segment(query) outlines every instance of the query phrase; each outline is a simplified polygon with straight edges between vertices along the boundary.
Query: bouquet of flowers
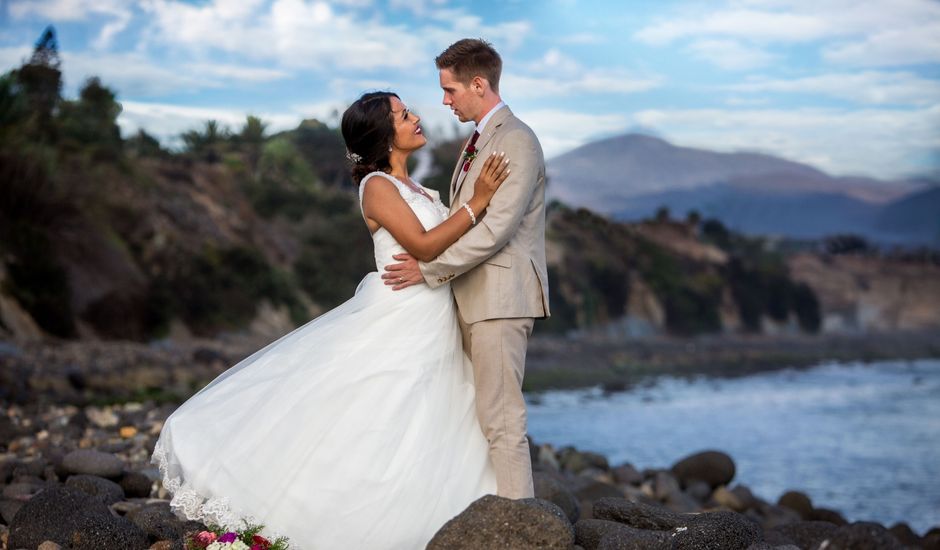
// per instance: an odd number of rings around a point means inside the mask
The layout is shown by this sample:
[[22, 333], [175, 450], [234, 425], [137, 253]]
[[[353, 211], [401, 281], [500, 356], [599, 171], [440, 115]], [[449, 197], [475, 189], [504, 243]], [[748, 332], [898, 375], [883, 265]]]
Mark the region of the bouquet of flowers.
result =
[[230, 531], [214, 525], [208, 526], [208, 530], [190, 534], [186, 541], [186, 550], [290, 550], [287, 537], [280, 537], [272, 542], [259, 534], [263, 526], [246, 524], [246, 529], [239, 531]]

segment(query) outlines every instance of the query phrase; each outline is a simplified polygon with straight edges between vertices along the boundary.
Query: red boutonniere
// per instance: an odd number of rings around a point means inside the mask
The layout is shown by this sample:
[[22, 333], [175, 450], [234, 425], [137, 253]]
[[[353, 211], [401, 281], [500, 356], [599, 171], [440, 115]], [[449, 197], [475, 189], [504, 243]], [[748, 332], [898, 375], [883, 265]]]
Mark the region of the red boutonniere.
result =
[[467, 172], [469, 169], [472, 162], [477, 156], [477, 150], [473, 144], [468, 145], [464, 152], [464, 163], [462, 168], [463, 172]]
[[477, 151], [475, 144], [480, 136], [481, 135], [475, 130], [467, 146], [464, 151], [464, 161], [462, 169], [464, 173], [468, 171], [472, 162], [477, 157]]

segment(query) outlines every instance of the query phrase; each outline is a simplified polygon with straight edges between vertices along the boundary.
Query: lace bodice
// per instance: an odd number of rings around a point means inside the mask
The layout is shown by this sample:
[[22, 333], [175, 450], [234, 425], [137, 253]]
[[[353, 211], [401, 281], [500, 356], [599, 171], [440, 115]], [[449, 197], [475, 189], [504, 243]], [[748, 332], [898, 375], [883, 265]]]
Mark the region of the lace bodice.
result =
[[[364, 177], [361, 181], [359, 187], [360, 208], [362, 208], [362, 200], [367, 180], [373, 176], [378, 175], [385, 178], [393, 183], [405, 201], [413, 211], [425, 230], [429, 230], [439, 224], [449, 216], [449, 209], [441, 202], [437, 191], [418, 185], [433, 198], [433, 201], [413, 190], [396, 178], [384, 172], [372, 172]], [[397, 262], [392, 256], [406, 251], [384, 227], [377, 230], [372, 236], [377, 270], [383, 272], [386, 265]]]

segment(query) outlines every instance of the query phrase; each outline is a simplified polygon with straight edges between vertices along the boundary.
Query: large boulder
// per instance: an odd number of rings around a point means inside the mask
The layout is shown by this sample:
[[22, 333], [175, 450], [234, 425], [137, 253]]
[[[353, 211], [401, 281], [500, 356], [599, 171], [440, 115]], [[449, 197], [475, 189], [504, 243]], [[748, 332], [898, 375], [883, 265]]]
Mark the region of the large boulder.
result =
[[628, 550], [668, 550], [670, 546], [671, 533], [664, 531], [649, 531], [632, 527], [613, 521], [597, 519], [586, 519], [578, 521], [575, 525], [576, 544], [587, 550], [615, 549]]
[[824, 540], [835, 533], [839, 527], [828, 522], [818, 521], [802, 521], [779, 526], [769, 530], [765, 531], [765, 540], [770, 543], [778, 545], [792, 544], [802, 548], [816, 548]]
[[67, 479], [65, 485], [82, 491], [97, 499], [106, 505], [110, 505], [125, 499], [125, 493], [121, 486], [110, 480], [96, 476], [88, 475], [73, 475]]
[[536, 548], [567, 550], [575, 543], [572, 526], [563, 519], [542, 507], [492, 495], [487, 495], [475, 501], [465, 510], [442, 527], [427, 545], [428, 550], [451, 550], [489, 548]]
[[688, 514], [678, 514], [665, 509], [620, 499], [605, 498], [595, 503], [593, 511], [595, 518], [618, 522], [635, 529], [669, 534], [672, 549], [716, 548], [745, 550], [748, 546], [763, 540], [761, 527], [755, 522], [740, 514], [726, 511]]
[[17, 511], [10, 526], [9, 548], [36, 548], [43, 542], [48, 540], [69, 548], [81, 550], [107, 548], [143, 548], [147, 546], [145, 534], [126, 519], [114, 516], [103, 502], [81, 491], [70, 487], [54, 486], [42, 491], [27, 502]]
[[904, 550], [904, 546], [885, 528], [879, 524], [866, 522], [857, 522], [849, 525], [841, 526], [831, 535], [827, 537], [818, 546], [827, 550]]
[[145, 533], [149, 541], [154, 542], [166, 540], [175, 541], [181, 540], [188, 531], [203, 531], [207, 527], [200, 522], [192, 521], [185, 521], [178, 518], [171, 509], [168, 502], [154, 502], [135, 509], [127, 513], [126, 518], [132, 522]]
[[604, 498], [594, 503], [593, 513], [595, 518], [617, 522], [639, 529], [663, 531], [668, 531], [686, 524], [683, 515], [672, 512], [664, 508], [618, 498]]
[[560, 508], [565, 514], [569, 522], [573, 524], [579, 519], [580, 509], [578, 500], [572, 492], [560, 481], [553, 476], [545, 473], [537, 471], [533, 473], [534, 491], [536, 497], [552, 502]]
[[735, 465], [731, 457], [725, 453], [718, 451], [710, 450], [693, 454], [682, 459], [672, 466], [671, 470], [685, 487], [695, 480], [699, 480], [707, 483], [713, 488], [730, 483], [735, 474]]
[[805, 520], [809, 520], [813, 518], [814, 509], [810, 498], [804, 493], [797, 491], [786, 491], [778, 500], [778, 505], [787, 507], [795, 511]]
[[118, 478], [123, 473], [124, 461], [112, 454], [90, 449], [79, 449], [66, 454], [62, 460], [62, 469], [71, 474], [82, 474], [93, 475], [106, 478]]

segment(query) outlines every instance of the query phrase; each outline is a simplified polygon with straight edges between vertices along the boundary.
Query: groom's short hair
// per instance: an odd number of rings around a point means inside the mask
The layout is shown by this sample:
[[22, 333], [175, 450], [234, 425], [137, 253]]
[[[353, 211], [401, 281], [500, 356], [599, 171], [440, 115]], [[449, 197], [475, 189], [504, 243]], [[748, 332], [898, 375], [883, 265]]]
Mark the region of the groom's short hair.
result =
[[450, 46], [434, 59], [438, 70], [448, 69], [452, 71], [456, 79], [462, 83], [467, 84], [476, 76], [482, 76], [488, 81], [493, 91], [498, 93], [502, 64], [501, 58], [492, 45], [482, 39], [461, 39]]

